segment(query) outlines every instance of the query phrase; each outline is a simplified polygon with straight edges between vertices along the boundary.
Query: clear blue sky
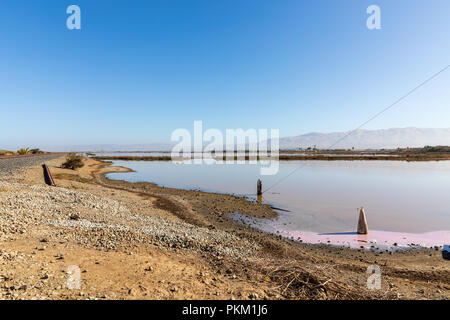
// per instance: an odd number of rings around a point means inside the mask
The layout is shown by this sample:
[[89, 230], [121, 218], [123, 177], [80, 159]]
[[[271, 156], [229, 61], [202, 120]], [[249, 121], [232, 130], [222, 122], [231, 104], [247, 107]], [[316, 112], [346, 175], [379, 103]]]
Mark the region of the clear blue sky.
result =
[[[297, 135], [313, 131], [326, 132], [350, 130], [450, 63], [450, 0], [399, 0], [393, 1], [337, 0], [160, 0], [132, 1], [70, 0], [2, 0], [0, 4], [0, 147], [11, 145], [62, 145], [105, 143], [148, 143], [169, 141], [171, 132], [180, 127], [191, 129], [195, 120], [203, 120], [205, 128], [279, 128], [281, 136]], [[414, 126], [421, 127], [450, 127], [450, 69], [390, 111], [368, 125], [367, 129]], [[66, 7], [72, 4], [80, 5], [82, 12], [82, 30], [66, 29]], [[366, 27], [366, 8], [371, 4], [379, 4], [382, 15], [382, 29], [370, 31]]]

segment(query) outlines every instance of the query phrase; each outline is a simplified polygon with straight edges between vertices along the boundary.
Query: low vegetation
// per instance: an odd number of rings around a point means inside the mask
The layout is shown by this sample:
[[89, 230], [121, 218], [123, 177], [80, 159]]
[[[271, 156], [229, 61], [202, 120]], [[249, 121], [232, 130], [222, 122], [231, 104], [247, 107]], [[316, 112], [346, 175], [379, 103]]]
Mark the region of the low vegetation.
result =
[[[369, 150], [326, 149], [296, 150], [288, 150], [280, 151], [278, 159], [283, 161], [294, 160], [313, 160], [336, 161], [340, 160], [349, 161], [353, 160], [364, 161], [374, 160], [383, 161], [433, 161], [450, 160], [450, 146], [427, 146], [423, 148], [405, 148], [391, 149]], [[185, 158], [173, 159], [169, 156], [96, 156], [92, 159], [103, 161], [113, 161], [121, 160], [125, 161], [164, 161], [190, 159], [190, 157]], [[234, 160], [251, 160], [247, 151], [245, 154], [238, 156], [235, 152]], [[256, 160], [266, 159], [270, 159], [270, 152], [265, 156], [257, 155]], [[224, 155], [222, 161], [228, 158]], [[220, 160], [219, 156], [214, 158]], [[252, 160], [256, 159], [253, 155]]]
[[10, 156], [15, 154], [15, 152], [13, 151], [4, 150], [0, 150], [0, 156]]
[[30, 153], [33, 154], [41, 154], [45, 153], [38, 148], [36, 148], [34, 149], [29, 150]]
[[18, 150], [17, 153], [17, 154], [22, 155], [30, 154], [30, 152], [29, 148], [22, 148]]
[[90, 180], [79, 176], [79, 175], [74, 174], [58, 173], [54, 175], [54, 179], [75, 181], [83, 183], [87, 183], [91, 182]]
[[84, 166], [84, 164], [82, 156], [78, 155], [75, 153], [69, 153], [66, 157], [66, 161], [62, 164], [62, 168], [68, 169], [75, 170]]
[[418, 150], [422, 153], [435, 153], [450, 154], [450, 146], [427, 146], [422, 149], [420, 149]]

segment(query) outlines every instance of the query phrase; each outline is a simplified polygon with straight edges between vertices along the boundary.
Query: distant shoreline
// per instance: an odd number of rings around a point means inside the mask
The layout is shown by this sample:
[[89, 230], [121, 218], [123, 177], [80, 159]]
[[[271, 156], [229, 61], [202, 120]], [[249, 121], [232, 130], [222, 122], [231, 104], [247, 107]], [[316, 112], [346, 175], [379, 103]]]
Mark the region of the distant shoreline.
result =
[[[280, 150], [278, 157], [279, 160], [284, 161], [299, 160], [304, 161], [308, 160], [331, 161], [404, 161], [410, 162], [413, 161], [441, 161], [450, 160], [450, 147], [427, 147], [423, 148], [404, 149], [388, 150], [300, 150]], [[193, 158], [191, 153], [190, 157], [173, 158], [170, 156], [120, 156], [98, 156], [99, 153], [91, 153], [93, 159], [104, 161], [112, 161], [116, 160], [129, 161], [155, 161], [188, 160]], [[271, 152], [265, 153], [261, 156], [256, 153], [251, 153], [247, 150], [242, 152], [234, 151], [234, 155], [233, 159], [228, 159], [224, 151], [222, 159], [215, 157], [213, 152], [212, 157], [223, 161], [228, 160], [275, 160], [271, 155]], [[148, 153], [146, 152], [109, 152], [112, 153]], [[147, 152], [150, 153], [158, 153], [156, 152]], [[158, 152], [161, 153], [169, 153], [167, 152]]]

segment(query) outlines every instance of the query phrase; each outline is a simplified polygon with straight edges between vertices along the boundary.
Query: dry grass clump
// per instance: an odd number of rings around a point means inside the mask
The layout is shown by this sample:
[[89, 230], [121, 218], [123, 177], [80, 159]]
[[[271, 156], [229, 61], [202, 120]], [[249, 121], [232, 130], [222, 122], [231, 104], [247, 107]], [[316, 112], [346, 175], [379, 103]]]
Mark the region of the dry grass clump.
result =
[[85, 183], [87, 183], [91, 182], [90, 180], [79, 176], [75, 174], [58, 173], [54, 175], [55, 180], [56, 179], [65, 180], [75, 181]]
[[0, 150], [0, 156], [8, 156], [16, 154], [15, 152], [7, 150]]
[[67, 169], [75, 170], [84, 166], [83, 158], [75, 153], [69, 153], [66, 157], [66, 161], [63, 163], [61, 167]]
[[345, 282], [338, 276], [334, 277], [333, 274], [338, 275], [339, 271], [334, 269], [332, 265], [324, 265], [318, 266], [313, 270], [310, 268], [302, 266], [300, 261], [296, 260], [286, 261], [274, 261], [267, 262], [263, 269], [267, 276], [272, 281], [278, 285], [278, 288], [283, 296], [289, 299], [337, 300], [388, 299], [394, 298], [382, 292], [370, 292], [364, 287], [353, 286]]

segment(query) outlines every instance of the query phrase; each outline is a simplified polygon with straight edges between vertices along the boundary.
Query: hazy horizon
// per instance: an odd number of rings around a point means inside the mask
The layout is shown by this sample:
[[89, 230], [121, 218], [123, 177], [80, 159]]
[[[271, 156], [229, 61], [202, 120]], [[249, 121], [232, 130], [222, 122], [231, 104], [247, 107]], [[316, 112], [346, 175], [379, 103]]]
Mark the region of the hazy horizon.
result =
[[[369, 149], [394, 149], [400, 147], [423, 147], [428, 145], [433, 146], [450, 146], [450, 128], [424, 128], [408, 127], [406, 128], [394, 128], [375, 130], [360, 129], [356, 131], [332, 132], [311, 132], [294, 136], [286, 137], [280, 137], [280, 149], [295, 149], [312, 147], [316, 146], [319, 149], [326, 149], [345, 136], [348, 136], [337, 145], [332, 147], [335, 149], [344, 148]], [[48, 151], [74, 151], [79, 152], [98, 151], [170, 151], [176, 142], [164, 142], [141, 144], [134, 143], [116, 144], [86, 144], [64, 145], [25, 145], [0, 146], [0, 149], [4, 149], [13, 151], [23, 147], [38, 148]]]

